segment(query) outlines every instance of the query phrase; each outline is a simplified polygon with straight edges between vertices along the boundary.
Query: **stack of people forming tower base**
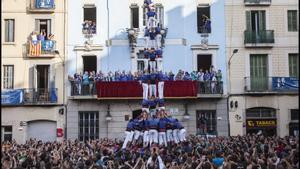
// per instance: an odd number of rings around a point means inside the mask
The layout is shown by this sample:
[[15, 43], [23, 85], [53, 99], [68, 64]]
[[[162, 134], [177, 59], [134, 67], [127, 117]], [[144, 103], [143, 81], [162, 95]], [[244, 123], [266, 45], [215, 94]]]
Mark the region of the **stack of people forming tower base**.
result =
[[[164, 91], [164, 81], [167, 79], [161, 71], [157, 71], [156, 58], [161, 58], [162, 56], [161, 37], [159, 24], [157, 22], [154, 17], [156, 16], [154, 5], [150, 0], [145, 0], [145, 5], [148, 10], [147, 14], [148, 18], [147, 27], [145, 33], [146, 46], [144, 52], [145, 58], [150, 59], [149, 64], [150, 68], [145, 70], [145, 74], [141, 77], [140, 82], [142, 84], [143, 90], [142, 113], [136, 118], [129, 121], [127, 125], [125, 133], [126, 137], [122, 147], [124, 150], [130, 144], [134, 145], [138, 143], [142, 143], [145, 148], [159, 145], [167, 147], [168, 145], [177, 144], [186, 140], [185, 135], [186, 131], [182, 125], [177, 119], [172, 117], [165, 111], [163, 91]], [[149, 40], [153, 42], [150, 49], [148, 48], [149, 44]], [[157, 85], [158, 87], [158, 97], [157, 99]]]

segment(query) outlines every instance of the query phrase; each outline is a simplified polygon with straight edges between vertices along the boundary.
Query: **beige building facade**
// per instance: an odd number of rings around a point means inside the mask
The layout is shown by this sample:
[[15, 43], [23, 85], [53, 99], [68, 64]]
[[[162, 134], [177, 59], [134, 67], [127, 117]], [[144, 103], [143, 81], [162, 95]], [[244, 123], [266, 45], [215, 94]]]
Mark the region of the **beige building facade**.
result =
[[66, 0], [52, 0], [48, 1], [38, 0], [15, 0], [17, 1], [4, 0], [2, 3], [2, 20], [1, 18], [2, 31], [1, 48], [2, 46], [1, 59], [1, 79], [2, 83], [1, 102], [1, 127], [2, 139], [7, 140], [15, 139], [19, 143], [23, 143], [31, 137], [47, 141], [59, 140], [63, 138], [65, 127], [65, 96], [64, 92], [65, 72], [65, 42], [66, 4]]
[[230, 83], [229, 90], [230, 94], [228, 100], [229, 111], [230, 135], [234, 136], [261, 132], [265, 134], [282, 136], [291, 135], [298, 135], [299, 131], [298, 124], [298, 118], [299, 106], [298, 102], [299, 56], [298, 36], [299, 26], [298, 21], [299, 17], [298, 0], [285, 1], [277, 0], [260, 0], [256, 1], [250, 0], [227, 0], [225, 4], [226, 20], [226, 54], [228, 62], [229, 81]]

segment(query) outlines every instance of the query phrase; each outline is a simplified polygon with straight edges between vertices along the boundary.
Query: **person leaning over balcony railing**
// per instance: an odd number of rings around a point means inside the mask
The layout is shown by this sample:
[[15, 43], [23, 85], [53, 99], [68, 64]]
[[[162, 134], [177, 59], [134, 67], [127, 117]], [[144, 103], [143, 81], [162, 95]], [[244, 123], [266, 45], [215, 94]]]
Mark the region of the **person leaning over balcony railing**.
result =
[[29, 50], [30, 55], [36, 56], [40, 55], [41, 51], [41, 41], [38, 40], [38, 34], [40, 33], [33, 31], [31, 35], [30, 48], [30, 52]]
[[81, 94], [85, 95], [88, 94], [89, 88], [89, 75], [88, 71], [85, 71], [82, 77], [82, 87], [83, 93]]
[[95, 81], [94, 83], [95, 79], [95, 71], [91, 71], [89, 74], [89, 94], [95, 93], [94, 92], [94, 87]]
[[75, 87], [77, 88], [74, 90], [78, 92], [75, 94], [81, 95], [81, 88], [82, 80], [81, 76], [77, 73], [74, 74], [74, 79]]
[[212, 78], [210, 84], [211, 82], [211, 93], [214, 94], [217, 92], [216, 89], [217, 80], [214, 74], [213, 74]]
[[216, 74], [217, 86], [217, 90], [218, 92], [222, 92], [222, 73], [220, 69], [219, 69], [217, 73]]

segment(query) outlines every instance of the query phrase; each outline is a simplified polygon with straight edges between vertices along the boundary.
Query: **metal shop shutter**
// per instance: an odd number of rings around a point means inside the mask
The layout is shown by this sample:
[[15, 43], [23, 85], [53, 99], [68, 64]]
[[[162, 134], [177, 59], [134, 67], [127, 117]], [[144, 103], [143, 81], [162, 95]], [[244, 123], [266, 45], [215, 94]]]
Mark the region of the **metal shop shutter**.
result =
[[56, 126], [57, 128], [56, 122], [50, 121], [34, 121], [28, 123], [27, 134], [27, 139], [34, 138], [35, 138], [38, 140], [42, 140], [43, 142], [50, 141], [56, 141]]

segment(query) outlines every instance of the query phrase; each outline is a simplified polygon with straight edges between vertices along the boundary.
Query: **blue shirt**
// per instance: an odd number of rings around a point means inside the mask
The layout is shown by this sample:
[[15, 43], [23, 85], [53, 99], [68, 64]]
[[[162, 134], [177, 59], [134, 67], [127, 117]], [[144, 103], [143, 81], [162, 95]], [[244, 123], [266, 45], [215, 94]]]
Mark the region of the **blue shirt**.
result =
[[160, 118], [159, 120], [159, 124], [158, 125], [159, 129], [166, 129], [167, 122], [166, 118]]
[[149, 33], [150, 39], [151, 40], [155, 40], [155, 36], [156, 36], [155, 32], [151, 32]]
[[156, 27], [155, 29], [155, 33], [158, 34], [162, 33], [161, 32], [161, 31], [160, 27]]
[[159, 119], [155, 118], [151, 118], [147, 120], [149, 121], [148, 125], [149, 123], [149, 129], [157, 129], [159, 121]]
[[149, 57], [149, 54], [148, 50], [144, 50], [144, 57], [147, 58]]
[[156, 73], [151, 73], [149, 76], [150, 84], [156, 84], [156, 82], [157, 78], [158, 78]]
[[213, 164], [217, 166], [218, 167], [222, 166], [223, 162], [224, 162], [224, 158], [220, 157], [217, 157], [212, 160]]
[[158, 49], [158, 51], [157, 49], [155, 53], [157, 54], [155, 55], [161, 56], [162, 54], [162, 50]]
[[146, 28], [145, 30], [144, 37], [146, 37], [150, 35], [149, 33], [149, 29]]
[[149, 107], [148, 102], [148, 100], [144, 99], [143, 98], [142, 105], [143, 108], [148, 108]]
[[210, 80], [210, 74], [209, 73], [205, 73], [203, 77], [204, 81]]
[[168, 81], [169, 79], [169, 77], [162, 73], [159, 73], [158, 76], [158, 80], [161, 81]]
[[148, 55], [151, 61], [155, 61], [156, 55], [156, 53], [154, 52], [149, 52]]
[[136, 130], [141, 131], [142, 130], [141, 121], [137, 120], [139, 119], [134, 119], [133, 122], [133, 128]]
[[143, 83], [148, 83], [149, 79], [149, 74], [143, 74], [141, 77], [142, 84]]
[[129, 131], [133, 130], [134, 124], [132, 120], [131, 120], [127, 123], [127, 127], [126, 130]]
[[173, 125], [174, 129], [183, 129], [184, 128], [180, 122], [179, 121], [175, 121], [174, 126]]
[[154, 100], [149, 100], [148, 103], [150, 109], [155, 109], [157, 104], [157, 100], [156, 99]]
[[144, 0], [144, 3], [148, 5], [153, 3], [152, 2], [151, 0], [150, 0]]
[[122, 74], [120, 76], [120, 81], [127, 81], [127, 79], [126, 75]]
[[156, 14], [157, 13], [153, 11], [149, 11], [148, 13], [147, 11], [147, 16], [150, 17], [154, 17]]
[[164, 99], [158, 99], [158, 105], [159, 107], [163, 107], [164, 105]]
[[83, 84], [89, 84], [89, 76], [87, 74], [83, 74]]

